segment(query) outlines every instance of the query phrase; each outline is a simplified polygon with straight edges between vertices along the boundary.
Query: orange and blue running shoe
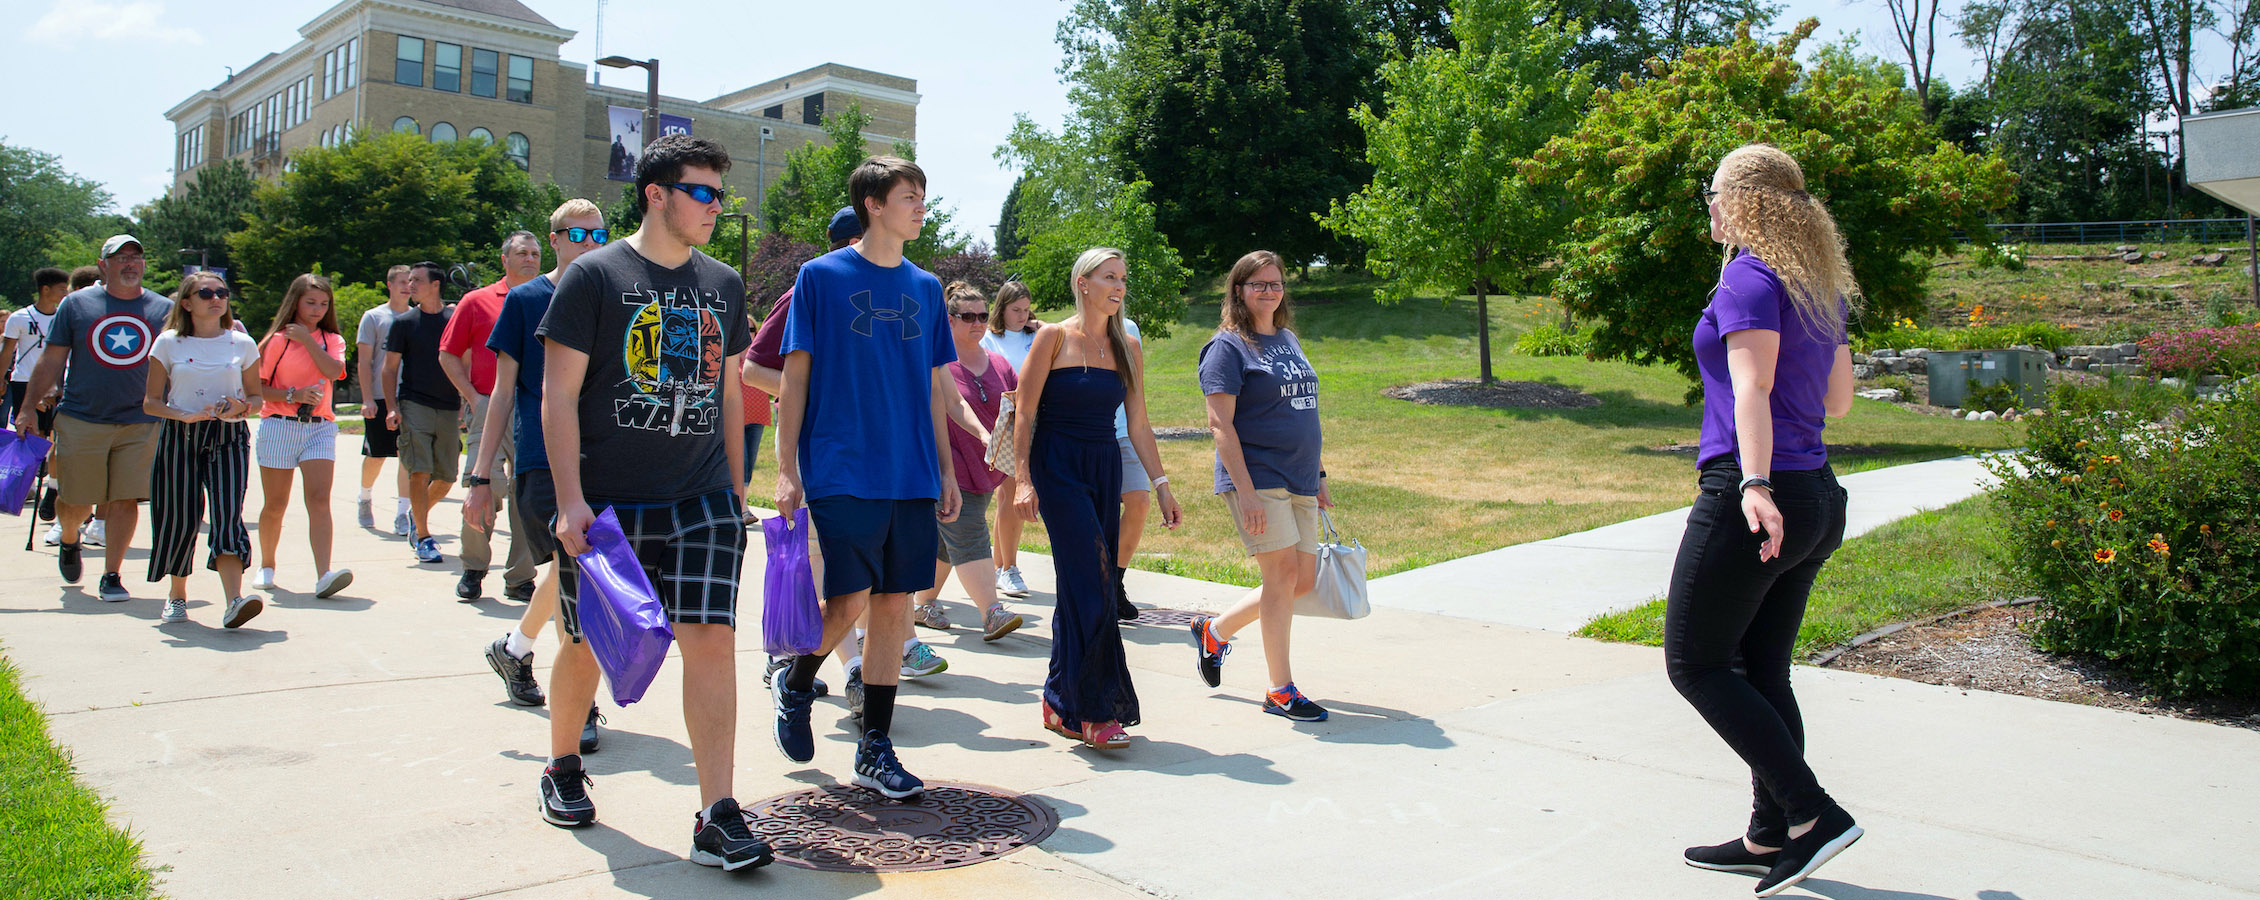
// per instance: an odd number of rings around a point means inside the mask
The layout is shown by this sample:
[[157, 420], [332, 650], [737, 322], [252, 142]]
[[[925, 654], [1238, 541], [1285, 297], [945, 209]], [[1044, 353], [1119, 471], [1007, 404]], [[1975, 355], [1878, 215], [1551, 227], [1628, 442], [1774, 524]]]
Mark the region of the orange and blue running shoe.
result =
[[1263, 708], [1264, 712], [1301, 722], [1314, 722], [1325, 721], [1329, 715], [1328, 711], [1303, 695], [1293, 684], [1289, 683], [1282, 688], [1268, 691]]
[[1202, 679], [1211, 688], [1219, 687], [1221, 682], [1221, 667], [1231, 648], [1229, 643], [1216, 638], [1211, 627], [1213, 617], [1202, 616], [1195, 619], [1190, 626], [1193, 643], [1198, 653], [1197, 668]]

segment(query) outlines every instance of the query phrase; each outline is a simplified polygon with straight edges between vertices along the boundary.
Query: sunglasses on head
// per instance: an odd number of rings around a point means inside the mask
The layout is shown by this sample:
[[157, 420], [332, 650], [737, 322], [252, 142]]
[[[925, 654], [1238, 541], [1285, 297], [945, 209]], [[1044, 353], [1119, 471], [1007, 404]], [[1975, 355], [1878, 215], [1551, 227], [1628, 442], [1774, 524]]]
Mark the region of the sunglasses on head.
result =
[[971, 324], [984, 324], [990, 321], [990, 314], [984, 310], [974, 312], [959, 312], [954, 314], [957, 319], [963, 322]]
[[195, 291], [195, 296], [205, 300], [216, 299], [229, 299], [231, 295], [231, 290], [225, 287], [218, 288], [202, 288]]
[[570, 242], [577, 243], [591, 241], [600, 245], [606, 243], [609, 237], [608, 231], [603, 228], [590, 229], [579, 227], [569, 227], [571, 228], [553, 229], [552, 234], [565, 234]]
[[717, 187], [691, 183], [671, 182], [659, 184], [665, 187], [683, 192], [696, 202], [702, 204], [719, 203], [728, 195], [728, 189], [724, 187]]

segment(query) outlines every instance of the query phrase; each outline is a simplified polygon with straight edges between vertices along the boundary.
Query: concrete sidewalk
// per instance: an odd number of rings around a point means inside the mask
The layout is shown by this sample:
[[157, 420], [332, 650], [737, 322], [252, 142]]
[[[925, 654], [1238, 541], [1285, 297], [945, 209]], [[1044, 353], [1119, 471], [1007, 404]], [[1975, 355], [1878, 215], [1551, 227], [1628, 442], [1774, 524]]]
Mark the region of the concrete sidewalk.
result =
[[[1298, 621], [1298, 683], [1336, 713], [1330, 722], [1300, 726], [1258, 713], [1262, 649], [1250, 633], [1215, 690], [1198, 681], [1182, 629], [1129, 626], [1124, 635], [1147, 717], [1131, 750], [1109, 755], [1078, 749], [1041, 729], [1033, 692], [1044, 676], [1049, 595], [1020, 604], [1032, 626], [993, 645], [966, 629], [923, 633], [952, 663], [947, 673], [905, 686], [895, 735], [908, 768], [929, 780], [986, 783], [1033, 794], [1060, 812], [1062, 827], [1044, 844], [971, 868], [895, 875], [826, 874], [778, 865], [730, 876], [686, 862], [695, 789], [672, 662], [642, 704], [611, 710], [604, 749], [589, 757], [601, 823], [579, 832], [550, 828], [534, 812], [547, 713], [510, 706], [479, 652], [517, 617], [513, 604], [454, 601], [452, 568], [416, 565], [401, 540], [341, 527], [338, 556], [359, 578], [341, 599], [314, 601], [296, 510], [284, 534], [285, 564], [269, 610], [240, 632], [219, 631], [213, 579], [194, 580], [190, 624], [157, 626], [160, 591], [139, 579], [140, 550], [126, 570], [135, 601], [103, 604], [84, 587], [59, 588], [50, 551], [0, 554], [0, 641], [78, 764], [178, 898], [981, 897], [1400, 897], [1723, 898], [1747, 896], [1753, 879], [1686, 868], [1678, 850], [1737, 834], [1747, 807], [1747, 773], [1664, 681], [1657, 652], [1464, 616], [1383, 607], [1361, 622]], [[1815, 766], [1827, 787], [1871, 829], [1867, 839], [1790, 896], [1859, 900], [2260, 897], [2259, 732], [1822, 670], [1799, 670]], [[787, 764], [771, 747], [757, 627], [742, 631], [736, 793], [743, 801], [848, 779], [851, 750], [838, 697], [819, 702], [817, 761]], [[1241, 589], [1140, 572], [1130, 576], [1134, 598], [1157, 606], [1218, 609]], [[1050, 589], [1048, 561], [1030, 554], [1022, 565], [1039, 591]], [[953, 620], [974, 619], [966, 603], [950, 603]]]
[[[1563, 632], [1574, 631], [1599, 614], [1640, 605], [1665, 593], [1689, 509], [1683, 508], [1577, 533], [1498, 549], [1373, 580], [1369, 588], [1374, 605]], [[1976, 458], [1962, 457], [1872, 470], [1840, 478], [1849, 495], [1847, 539], [1914, 513], [1946, 506], [1977, 494], [1993, 480]]]

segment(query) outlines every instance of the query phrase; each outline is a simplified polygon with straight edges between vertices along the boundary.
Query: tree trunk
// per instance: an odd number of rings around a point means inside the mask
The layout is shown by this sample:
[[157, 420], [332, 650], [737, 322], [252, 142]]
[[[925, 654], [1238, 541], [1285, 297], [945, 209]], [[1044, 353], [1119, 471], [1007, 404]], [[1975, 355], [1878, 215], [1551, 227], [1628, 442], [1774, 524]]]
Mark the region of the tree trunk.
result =
[[1487, 302], [1487, 291], [1488, 285], [1483, 279], [1479, 279], [1474, 287], [1476, 296], [1478, 319], [1479, 351], [1481, 383], [1487, 385], [1494, 383], [1495, 379], [1492, 371]]

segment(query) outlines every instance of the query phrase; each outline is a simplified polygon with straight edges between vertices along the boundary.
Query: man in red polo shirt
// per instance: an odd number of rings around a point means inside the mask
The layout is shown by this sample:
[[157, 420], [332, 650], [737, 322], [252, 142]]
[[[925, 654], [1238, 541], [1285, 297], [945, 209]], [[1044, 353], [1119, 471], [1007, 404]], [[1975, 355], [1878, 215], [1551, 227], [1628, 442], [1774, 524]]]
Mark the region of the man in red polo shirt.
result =
[[[441, 338], [440, 364], [453, 374], [465, 376], [477, 394], [463, 404], [470, 416], [467, 449], [471, 460], [478, 460], [486, 418], [485, 411], [496, 381], [496, 353], [486, 346], [509, 290], [541, 275], [543, 258], [539, 241], [531, 232], [517, 231], [504, 238], [501, 257], [503, 279], [465, 294]], [[509, 474], [499, 467], [494, 470], [491, 495], [499, 507], [506, 504], [512, 535], [505, 578], [505, 597], [524, 603], [532, 599], [537, 568], [519, 536], [525, 533]], [[467, 521], [462, 533], [461, 551], [462, 575], [455, 593], [466, 603], [480, 599], [492, 555], [492, 530], [474, 527]], [[513, 460], [511, 435], [495, 435], [503, 460]], [[462, 484], [468, 488], [486, 482], [465, 465]]]

